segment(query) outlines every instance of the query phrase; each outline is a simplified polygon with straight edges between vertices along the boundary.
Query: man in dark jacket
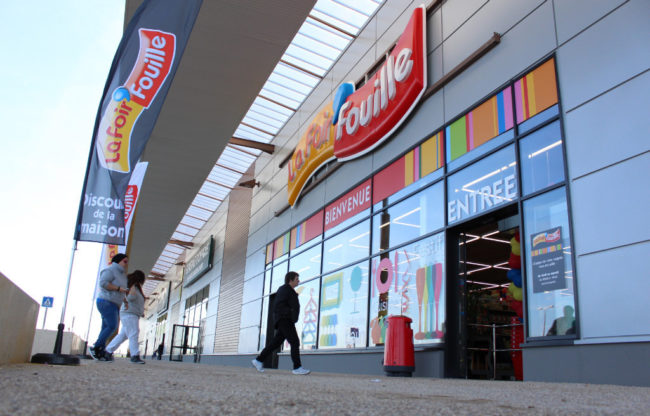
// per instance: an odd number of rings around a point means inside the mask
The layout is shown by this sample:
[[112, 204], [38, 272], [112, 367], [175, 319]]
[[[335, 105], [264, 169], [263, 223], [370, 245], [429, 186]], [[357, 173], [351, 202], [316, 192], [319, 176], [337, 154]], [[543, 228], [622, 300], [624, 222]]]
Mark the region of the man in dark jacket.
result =
[[273, 316], [276, 330], [276, 334], [269, 344], [256, 358], [252, 360], [252, 363], [259, 372], [264, 372], [263, 363], [270, 354], [276, 349], [281, 346], [285, 339], [288, 341], [291, 347], [291, 358], [293, 362], [293, 374], [300, 375], [310, 374], [310, 370], [306, 369], [301, 365], [299, 349], [300, 343], [295, 326], [299, 316], [300, 308], [298, 296], [294, 289], [299, 283], [299, 274], [290, 270], [285, 277], [285, 284], [277, 290], [273, 311]]

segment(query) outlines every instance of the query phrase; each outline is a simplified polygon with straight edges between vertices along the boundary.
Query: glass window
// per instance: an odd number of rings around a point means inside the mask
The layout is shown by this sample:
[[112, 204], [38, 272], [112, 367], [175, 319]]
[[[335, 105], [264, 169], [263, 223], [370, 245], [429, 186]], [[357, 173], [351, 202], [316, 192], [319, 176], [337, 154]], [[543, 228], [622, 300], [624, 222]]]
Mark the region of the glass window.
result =
[[531, 134], [520, 141], [520, 152], [523, 195], [526, 195], [563, 181], [564, 181], [564, 163], [562, 151], [562, 140], [559, 121], [558, 121]]
[[551, 119], [559, 115], [559, 109], [558, 105], [554, 105], [531, 118], [521, 123], [518, 128], [520, 135], [530, 130], [544, 122]]
[[269, 297], [267, 296], [262, 299], [262, 312], [261, 317], [260, 334], [259, 347], [258, 345], [259, 350], [263, 349], [266, 345], [266, 336], [267, 332], [268, 322]]
[[272, 267], [268, 266], [265, 272], [264, 283], [264, 295], [268, 295], [270, 293], [272, 274]]
[[264, 273], [257, 276], [247, 280], [244, 282], [243, 291], [242, 302], [245, 303], [250, 301], [261, 297], [263, 293]]
[[368, 262], [364, 261], [322, 278], [319, 336], [319, 348], [325, 349], [330, 348], [357, 348], [366, 346], [367, 330], [367, 302], [369, 275]]
[[517, 176], [514, 144], [502, 149], [480, 161], [452, 175], [448, 179], [447, 209], [448, 223], [451, 224], [477, 215], [494, 207], [514, 201], [518, 196]]
[[575, 335], [575, 301], [570, 240], [570, 233], [565, 188], [563, 187], [525, 201], [523, 206], [525, 239], [522, 239], [525, 247], [526, 281], [526, 290], [528, 310], [528, 329], [530, 337], [569, 335]]
[[317, 245], [309, 249], [290, 259], [290, 270], [297, 272], [300, 276], [300, 281], [306, 281], [320, 274], [321, 258], [321, 244], [317, 244]]
[[376, 212], [410, 194], [416, 191], [425, 187], [433, 182], [438, 179], [442, 177], [443, 173], [442, 168], [417, 181], [400, 190], [386, 198], [384, 200], [373, 205], [373, 212]]
[[318, 314], [319, 292], [319, 285], [320, 279], [316, 279], [306, 283], [301, 284], [295, 289], [299, 296], [300, 308], [300, 312], [298, 320], [296, 324], [296, 330], [300, 340], [300, 349], [315, 349], [317, 344], [317, 330]]
[[481, 146], [471, 151], [460, 156], [447, 164], [449, 171], [453, 170], [466, 164], [478, 158], [514, 138], [514, 130], [510, 130], [498, 136]]
[[444, 206], [443, 183], [440, 182], [391, 207], [373, 217], [373, 253], [377, 253], [381, 250], [385, 250], [429, 233], [444, 226]]
[[331, 236], [360, 220], [368, 216], [370, 212], [370, 208], [368, 208], [348, 219], [337, 225], [332, 228], [325, 231], [325, 236], [326, 238]]
[[372, 259], [371, 265], [370, 332], [370, 345], [382, 345], [385, 339], [386, 317], [393, 315], [404, 315], [411, 318], [415, 345], [442, 341], [445, 330], [445, 254], [444, 233], [440, 233]]
[[244, 328], [254, 326], [258, 326], [260, 323], [260, 307], [262, 306], [262, 302], [261, 298], [256, 300], [242, 305], [241, 314], [241, 328]]
[[366, 220], [325, 241], [324, 246], [323, 273], [330, 271], [368, 256], [369, 252], [370, 236], [370, 221]]
[[288, 262], [286, 261], [279, 264], [273, 266], [273, 271], [272, 275], [270, 292], [273, 293], [281, 286], [285, 283], [284, 280], [286, 275], [288, 271]]

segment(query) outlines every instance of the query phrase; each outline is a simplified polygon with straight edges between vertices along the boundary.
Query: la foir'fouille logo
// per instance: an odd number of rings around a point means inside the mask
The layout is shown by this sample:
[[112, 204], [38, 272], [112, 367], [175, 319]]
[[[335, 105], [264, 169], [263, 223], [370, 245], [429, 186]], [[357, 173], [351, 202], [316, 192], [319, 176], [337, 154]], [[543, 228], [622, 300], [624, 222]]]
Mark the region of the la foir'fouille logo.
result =
[[408, 116], [415, 107], [426, 90], [427, 80], [426, 49], [426, 9], [424, 5], [416, 8], [395, 47], [379, 70], [362, 87], [355, 91], [353, 83], [345, 83], [340, 86], [335, 95], [332, 104], [333, 116], [327, 135], [334, 135], [334, 140], [328, 140], [318, 152], [313, 151], [314, 138], [307, 133], [322, 120], [321, 115], [326, 112], [329, 105], [313, 120], [300, 140], [288, 165], [288, 200], [290, 205], [294, 206], [306, 182], [319, 167], [333, 158], [343, 161], [359, 157], [371, 151], [389, 138]]
[[333, 111], [331, 101], [316, 115], [299, 141], [297, 146], [288, 164], [288, 198], [290, 205], [294, 205], [305, 184], [308, 180], [317, 170], [321, 166], [334, 158], [334, 130], [332, 125]]
[[112, 171], [127, 173], [131, 170], [129, 154], [131, 142], [131, 135], [139, 117], [151, 104], [168, 76], [175, 56], [176, 46], [176, 38], [175, 34], [155, 30], [141, 28], [139, 32], [140, 47], [138, 55], [131, 72], [125, 83], [113, 91], [110, 101], [102, 117], [97, 135], [96, 148], [101, 166]]

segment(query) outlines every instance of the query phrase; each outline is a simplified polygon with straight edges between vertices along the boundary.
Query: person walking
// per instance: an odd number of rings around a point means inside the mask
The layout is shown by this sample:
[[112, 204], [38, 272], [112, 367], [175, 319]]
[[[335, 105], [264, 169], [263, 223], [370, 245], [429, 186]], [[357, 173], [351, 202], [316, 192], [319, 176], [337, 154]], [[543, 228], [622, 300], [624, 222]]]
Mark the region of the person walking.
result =
[[295, 324], [298, 320], [300, 308], [299, 300], [295, 288], [299, 283], [299, 274], [290, 270], [285, 276], [285, 283], [277, 291], [273, 311], [274, 325], [276, 330], [276, 334], [269, 344], [252, 362], [253, 366], [260, 372], [264, 372], [263, 363], [272, 352], [282, 345], [285, 339], [289, 342], [291, 349], [291, 357], [293, 364], [293, 369], [292, 373], [296, 375], [306, 375], [310, 373], [310, 370], [302, 367], [299, 350], [300, 343], [295, 326]]
[[154, 352], [152, 356], [152, 359], [158, 358], [156, 359], [161, 360], [163, 352], [164, 347], [164, 343], [161, 341], [157, 348]]
[[123, 301], [124, 294], [128, 293], [126, 272], [128, 263], [128, 258], [125, 254], [119, 253], [111, 258], [111, 263], [108, 267], [101, 271], [96, 299], [97, 308], [102, 318], [102, 326], [98, 337], [93, 346], [88, 350], [93, 359], [98, 360], [103, 357], [106, 341], [111, 334], [117, 329], [119, 320], [119, 309]]
[[122, 324], [120, 332], [110, 343], [106, 348], [103, 357], [105, 361], [113, 361], [113, 353], [127, 338], [129, 341], [129, 349], [131, 357], [131, 363], [142, 364], [146, 363], [140, 358], [138, 341], [139, 335], [139, 319], [144, 316], [144, 307], [145, 297], [142, 290], [142, 286], [146, 280], [143, 271], [137, 270], [127, 276], [129, 290], [120, 310], [120, 320]]

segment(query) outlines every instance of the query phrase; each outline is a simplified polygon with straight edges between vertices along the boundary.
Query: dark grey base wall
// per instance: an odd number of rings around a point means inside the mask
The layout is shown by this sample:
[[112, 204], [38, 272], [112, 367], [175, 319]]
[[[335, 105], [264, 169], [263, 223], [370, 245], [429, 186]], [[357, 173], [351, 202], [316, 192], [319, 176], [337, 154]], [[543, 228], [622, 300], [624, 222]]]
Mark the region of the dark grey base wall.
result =
[[620, 343], [539, 347], [535, 346], [528, 346], [523, 349], [523, 368], [525, 381], [563, 382], [572, 382], [602, 384], [610, 384], [636, 386], [650, 386], [650, 343]]
[[[307, 353], [301, 355], [302, 364], [313, 371], [319, 372], [376, 375], [381, 376], [385, 375], [382, 362], [383, 358], [383, 351], [375, 352], [351, 353]], [[415, 351], [415, 368], [414, 377], [435, 377], [440, 378], [444, 377], [444, 352], [440, 350]], [[255, 355], [202, 355], [200, 363], [205, 364], [252, 367], [251, 362]], [[278, 369], [289, 370], [293, 368], [289, 355], [282, 353], [279, 357]], [[186, 357], [186, 362], [193, 362], [192, 357]]]

